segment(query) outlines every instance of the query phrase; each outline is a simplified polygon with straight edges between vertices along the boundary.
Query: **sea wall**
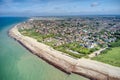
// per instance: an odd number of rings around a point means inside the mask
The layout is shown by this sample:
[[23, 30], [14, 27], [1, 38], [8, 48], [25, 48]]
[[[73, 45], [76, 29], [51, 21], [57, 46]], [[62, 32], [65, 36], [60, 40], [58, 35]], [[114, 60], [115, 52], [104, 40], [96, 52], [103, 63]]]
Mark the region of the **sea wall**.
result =
[[34, 39], [26, 36], [21, 35], [18, 30], [17, 26], [19, 25], [20, 27], [20, 24], [17, 25], [13, 27], [13, 28], [9, 30], [9, 35], [19, 42], [21, 44], [30, 51], [34, 54], [45, 60], [47, 62], [53, 65], [63, 71], [70, 74], [71, 73], [75, 73], [81, 75], [82, 75], [89, 78], [93, 80], [120, 80], [120, 68], [118, 67], [116, 67], [109, 65], [99, 62], [87, 59], [81, 58], [83, 59], [75, 59], [66, 55], [63, 53], [59, 51], [57, 51], [52, 48], [51, 47], [39, 42], [36, 42], [38, 41]]

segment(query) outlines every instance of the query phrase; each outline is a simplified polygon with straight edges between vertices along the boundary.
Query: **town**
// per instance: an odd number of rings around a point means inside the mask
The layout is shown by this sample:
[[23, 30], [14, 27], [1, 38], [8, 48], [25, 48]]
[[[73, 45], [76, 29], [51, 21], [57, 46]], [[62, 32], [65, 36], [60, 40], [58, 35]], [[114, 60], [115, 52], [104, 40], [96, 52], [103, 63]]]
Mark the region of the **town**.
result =
[[91, 53], [102, 48], [106, 48], [111, 46], [110, 42], [111, 43], [114, 42], [120, 39], [120, 35], [119, 37], [120, 31], [120, 17], [112, 16], [95, 16], [93, 17], [59, 17], [61, 18], [55, 17], [45, 17], [47, 18], [40, 17], [36, 17], [32, 18], [27, 21], [23, 23], [22, 22], [22, 27], [19, 27], [19, 31], [23, 34], [27, 36], [30, 36], [38, 40], [38, 41], [46, 44], [53, 47], [53, 48], [58, 50], [69, 54], [74, 56], [75, 57], [80, 57]]

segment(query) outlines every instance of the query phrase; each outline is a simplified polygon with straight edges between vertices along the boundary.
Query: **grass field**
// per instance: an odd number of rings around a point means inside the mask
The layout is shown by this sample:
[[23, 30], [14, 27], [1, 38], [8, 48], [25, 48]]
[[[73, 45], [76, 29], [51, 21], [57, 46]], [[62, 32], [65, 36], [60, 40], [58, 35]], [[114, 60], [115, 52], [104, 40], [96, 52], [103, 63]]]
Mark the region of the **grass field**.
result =
[[92, 58], [95, 60], [103, 62], [111, 65], [120, 67], [120, 47], [116, 47], [112, 48], [112, 49], [107, 51], [107, 53], [100, 54], [99, 56]]

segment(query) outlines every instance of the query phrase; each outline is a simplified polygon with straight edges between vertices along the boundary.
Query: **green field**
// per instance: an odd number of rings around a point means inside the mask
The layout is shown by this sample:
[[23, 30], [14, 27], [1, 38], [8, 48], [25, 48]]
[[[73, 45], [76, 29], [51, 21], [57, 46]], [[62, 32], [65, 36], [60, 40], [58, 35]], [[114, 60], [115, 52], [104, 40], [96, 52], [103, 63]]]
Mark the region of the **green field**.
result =
[[102, 53], [102, 54], [98, 56], [93, 58], [95, 60], [103, 62], [111, 65], [120, 67], [120, 47], [114, 47], [113, 49], [112, 47], [110, 51], [109, 49], [106, 53]]

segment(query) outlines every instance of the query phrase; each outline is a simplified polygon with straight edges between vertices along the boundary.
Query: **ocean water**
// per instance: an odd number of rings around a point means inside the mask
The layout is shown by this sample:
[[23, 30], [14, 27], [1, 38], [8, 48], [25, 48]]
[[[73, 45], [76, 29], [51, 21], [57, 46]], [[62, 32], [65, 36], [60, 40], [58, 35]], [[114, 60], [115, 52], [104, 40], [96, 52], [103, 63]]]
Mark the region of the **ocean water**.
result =
[[31, 53], [23, 47], [17, 42], [8, 36], [8, 30], [16, 24], [23, 21], [27, 20], [27, 18], [5, 17], [0, 17], [0, 80], [89, 80], [79, 75], [74, 74], [68, 75], [65, 73], [57, 69], [51, 65], [50, 65], [41, 59]]

